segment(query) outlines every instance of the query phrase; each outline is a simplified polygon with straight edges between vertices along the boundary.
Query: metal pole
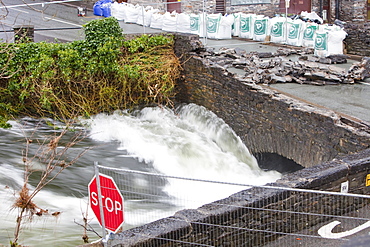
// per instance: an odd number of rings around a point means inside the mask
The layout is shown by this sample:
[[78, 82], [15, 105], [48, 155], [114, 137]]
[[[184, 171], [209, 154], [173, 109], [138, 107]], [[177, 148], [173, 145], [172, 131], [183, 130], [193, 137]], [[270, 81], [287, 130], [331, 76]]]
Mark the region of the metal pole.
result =
[[205, 7], [205, 0], [202, 1], [203, 7], [203, 17], [202, 15], [203, 23], [203, 29], [204, 35], [203, 33], [204, 39], [204, 46], [208, 45], [207, 44], [207, 23], [206, 23], [207, 21]]
[[144, 6], [141, 6], [142, 10], [143, 20], [143, 33], [146, 34], [145, 23], [145, 13]]
[[288, 39], [288, 11], [290, 0], [285, 0], [285, 42], [287, 45], [288, 41], [287, 43]]
[[94, 163], [94, 167], [96, 180], [97, 188], [98, 198], [100, 213], [102, 229], [103, 239], [106, 234], [105, 226], [104, 213], [102, 198], [101, 188], [100, 181], [99, 170], [98, 166], [98, 162], [95, 161]]

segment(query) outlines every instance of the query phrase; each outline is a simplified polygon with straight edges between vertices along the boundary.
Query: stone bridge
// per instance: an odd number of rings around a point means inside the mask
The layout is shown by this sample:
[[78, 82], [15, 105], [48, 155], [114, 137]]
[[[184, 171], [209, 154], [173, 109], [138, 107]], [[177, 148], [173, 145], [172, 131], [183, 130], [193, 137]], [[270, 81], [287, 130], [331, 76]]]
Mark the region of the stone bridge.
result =
[[360, 120], [333, 111], [329, 109], [305, 102], [272, 89], [261, 84], [248, 83], [229, 73], [222, 67], [211, 61], [205, 56], [206, 52], [202, 52], [197, 36], [177, 36], [176, 51], [183, 60], [183, 76], [178, 88], [177, 101], [201, 105], [212, 111], [226, 122], [241, 138], [252, 153], [274, 153], [292, 160], [304, 167], [310, 167], [333, 159], [340, 156], [357, 152], [368, 148], [370, 144], [370, 125]]
[[[277, 181], [273, 186], [340, 191], [341, 182], [349, 181], [349, 192], [365, 194], [370, 192], [365, 182], [367, 174], [370, 173], [370, 127], [368, 123], [295, 98], [262, 85], [258, 85], [241, 80], [207, 58], [198, 37], [193, 35], [176, 35], [175, 49], [183, 64], [183, 72], [178, 84], [177, 102], [199, 104], [212, 111], [225, 121], [241, 138], [249, 149], [255, 154], [266, 153], [275, 154], [295, 162], [304, 168], [292, 173], [287, 174]], [[215, 209], [206, 205], [199, 209], [193, 210], [184, 210], [174, 216], [117, 234], [109, 243], [113, 246], [173, 246], [168, 243], [157, 240], [174, 233], [185, 242], [196, 239], [200, 242], [218, 246], [235, 246], [226, 241], [236, 237], [230, 232], [224, 243], [217, 242], [211, 229], [197, 229], [184, 223], [174, 223], [173, 219], [181, 218], [182, 222], [206, 222], [213, 219], [215, 215], [235, 215], [230, 213], [231, 207], [227, 206]], [[246, 205], [258, 201], [275, 198], [272, 194], [257, 195], [240, 192], [222, 200]], [[243, 217], [237, 214], [235, 221]]]

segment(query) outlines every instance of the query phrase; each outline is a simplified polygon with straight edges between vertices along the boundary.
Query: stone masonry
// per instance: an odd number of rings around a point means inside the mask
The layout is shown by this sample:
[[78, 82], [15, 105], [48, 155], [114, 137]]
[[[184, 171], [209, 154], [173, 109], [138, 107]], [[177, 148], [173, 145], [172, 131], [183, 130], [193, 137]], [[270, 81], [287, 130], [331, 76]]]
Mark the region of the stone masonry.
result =
[[[286, 175], [270, 186], [293, 188], [316, 189], [334, 191], [340, 191], [341, 182], [349, 181], [349, 192], [368, 195], [370, 186], [366, 186], [367, 175], [370, 171], [370, 126], [366, 123], [347, 118], [327, 109], [323, 109], [284, 95], [264, 87], [246, 83], [235, 78], [220, 66], [215, 66], [202, 56], [203, 49], [196, 35], [176, 35], [175, 51], [181, 57], [183, 64], [183, 77], [178, 83], [178, 102], [194, 103], [204, 106], [225, 120], [243, 140], [252, 151], [261, 151], [274, 152], [293, 159], [307, 168]], [[356, 211], [365, 206], [363, 201], [355, 199], [347, 200], [343, 203], [336, 202], [319, 195], [307, 199], [300, 193], [283, 192], [273, 189], [261, 189], [256, 187], [236, 193], [224, 199], [193, 209], [182, 210], [172, 216], [116, 234], [109, 239], [109, 246], [185, 246], [180, 243], [195, 243], [216, 246], [258, 246], [276, 240], [279, 235], [262, 232], [272, 228], [278, 231], [289, 232], [304, 230], [321, 223], [317, 217], [308, 217], [304, 214], [294, 217], [273, 213], [281, 209], [307, 212], [328, 214], [335, 211], [339, 214]], [[239, 229], [259, 229], [262, 231], [240, 231]], [[101, 242], [86, 246], [102, 246]], [[180, 240], [178, 245], [168, 239]], [[268, 209], [272, 211], [264, 211], [259, 209]]]
[[187, 35], [177, 36], [177, 44], [176, 51], [181, 54], [190, 54], [183, 66], [184, 70], [184, 79], [179, 84], [178, 101], [202, 105], [216, 114], [231, 126], [253, 153], [264, 152], [276, 153], [292, 160], [305, 167], [310, 167], [331, 160], [336, 157], [356, 152], [368, 148], [370, 144], [370, 126], [366, 123], [354, 120], [348, 117], [320, 107], [294, 99], [263, 86], [244, 82], [228, 72], [221, 66], [203, 58], [201, 46], [191, 47], [194, 52], [185, 51], [189, 45], [180, 44], [188, 42], [182, 39], [189, 39], [194, 46], [198, 45], [197, 36]]

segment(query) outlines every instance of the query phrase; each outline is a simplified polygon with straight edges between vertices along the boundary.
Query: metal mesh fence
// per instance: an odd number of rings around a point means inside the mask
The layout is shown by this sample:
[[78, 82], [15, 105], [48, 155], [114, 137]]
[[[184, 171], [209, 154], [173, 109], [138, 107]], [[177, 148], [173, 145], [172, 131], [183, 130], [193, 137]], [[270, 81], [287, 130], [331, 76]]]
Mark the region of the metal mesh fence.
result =
[[287, 188], [268, 186], [255, 186], [168, 176], [160, 174], [104, 167], [99, 165], [99, 172], [113, 178], [125, 199], [125, 222], [122, 233], [112, 237], [109, 243], [113, 246], [119, 244], [118, 246], [313, 246], [339, 246], [354, 236], [365, 234], [363, 230], [370, 226], [369, 202], [370, 196], [357, 194], [330, 192]]

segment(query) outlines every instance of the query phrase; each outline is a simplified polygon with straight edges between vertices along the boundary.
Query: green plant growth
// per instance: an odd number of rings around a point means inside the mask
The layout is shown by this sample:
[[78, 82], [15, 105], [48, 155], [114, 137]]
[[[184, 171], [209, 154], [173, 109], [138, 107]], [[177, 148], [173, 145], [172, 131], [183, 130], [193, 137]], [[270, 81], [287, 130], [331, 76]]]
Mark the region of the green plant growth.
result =
[[6, 120], [24, 115], [36, 117], [51, 116], [66, 119], [79, 115], [87, 116], [101, 112], [108, 112], [118, 109], [126, 109], [136, 105], [146, 104], [171, 104], [171, 99], [174, 95], [175, 80], [178, 78], [180, 65], [173, 51], [173, 38], [169, 36], [154, 36], [144, 35], [132, 40], [125, 40], [117, 20], [112, 17], [92, 21], [84, 25], [85, 40], [61, 44], [41, 42], [37, 43], [30, 42], [13, 44], [0, 44], [0, 119], [1, 127], [6, 127]]

